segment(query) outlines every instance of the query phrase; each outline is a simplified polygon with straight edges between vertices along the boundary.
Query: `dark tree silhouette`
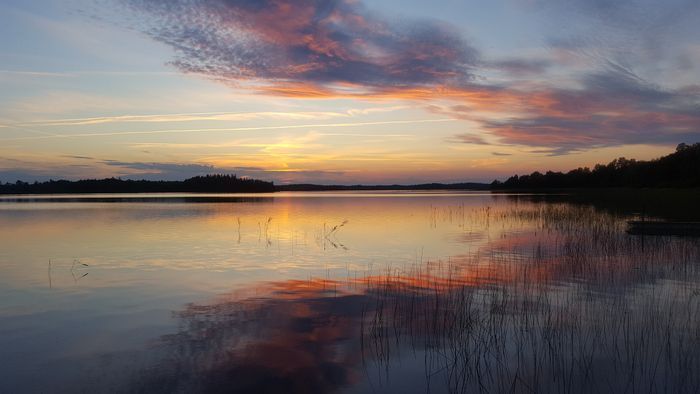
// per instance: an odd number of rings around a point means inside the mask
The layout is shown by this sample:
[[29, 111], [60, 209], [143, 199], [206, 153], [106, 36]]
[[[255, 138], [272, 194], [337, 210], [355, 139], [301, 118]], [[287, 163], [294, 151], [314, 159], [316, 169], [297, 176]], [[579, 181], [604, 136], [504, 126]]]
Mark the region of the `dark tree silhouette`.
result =
[[29, 183], [20, 181], [13, 183], [0, 184], [0, 194], [59, 194], [82, 193], [145, 193], [168, 192], [188, 192], [197, 193], [201, 192], [220, 193], [248, 192], [252, 193], [276, 191], [273, 183], [259, 180], [244, 178], [239, 178], [235, 175], [214, 174], [216, 175], [199, 176], [180, 181], [123, 180], [116, 178], [79, 180], [75, 181], [61, 180]]
[[544, 174], [536, 171], [529, 175], [515, 175], [502, 182], [495, 180], [491, 185], [491, 189], [539, 189], [615, 187], [700, 187], [700, 143], [689, 145], [681, 142], [677, 147], [675, 152], [657, 159], [646, 161], [639, 161], [622, 157], [614, 160], [606, 165], [596, 164], [592, 170], [586, 167], [572, 170], [566, 173], [549, 171]]

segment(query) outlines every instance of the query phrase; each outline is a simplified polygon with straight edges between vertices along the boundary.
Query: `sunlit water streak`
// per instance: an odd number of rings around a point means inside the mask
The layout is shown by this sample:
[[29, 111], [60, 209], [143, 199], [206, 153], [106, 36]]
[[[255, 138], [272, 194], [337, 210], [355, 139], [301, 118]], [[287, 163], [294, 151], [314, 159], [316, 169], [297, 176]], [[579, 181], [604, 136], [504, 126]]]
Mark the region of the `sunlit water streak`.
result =
[[516, 196], [469, 193], [352, 192], [346, 193], [289, 193], [269, 195], [120, 195], [0, 197], [0, 348], [5, 362], [0, 369], [0, 392], [77, 391], [367, 392], [474, 392], [631, 392], [696, 392], [700, 387], [700, 344], [700, 244], [693, 238], [631, 236], [625, 233], [626, 217], [597, 210], [594, 206], [539, 202]]

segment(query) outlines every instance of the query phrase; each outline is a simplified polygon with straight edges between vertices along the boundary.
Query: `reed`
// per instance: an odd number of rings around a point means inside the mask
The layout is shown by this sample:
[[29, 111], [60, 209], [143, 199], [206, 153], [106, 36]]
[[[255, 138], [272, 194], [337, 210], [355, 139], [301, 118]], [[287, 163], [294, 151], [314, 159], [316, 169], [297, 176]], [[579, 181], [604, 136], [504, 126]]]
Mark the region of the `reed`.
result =
[[[441, 260], [424, 260], [423, 248], [410, 265], [385, 264], [378, 271], [348, 272], [344, 280], [327, 276], [262, 284], [245, 294], [235, 294], [208, 304], [192, 304], [177, 314], [182, 324], [180, 332], [162, 339], [163, 371], [188, 371], [182, 375], [155, 375], [149, 370], [146, 380], [199, 392], [222, 387], [261, 392], [305, 392], [342, 390], [353, 383], [354, 371], [360, 370], [375, 392], [390, 391], [393, 379], [403, 379], [402, 361], [412, 357], [423, 361], [427, 391], [458, 393], [695, 393], [700, 392], [700, 277], [700, 241], [694, 238], [633, 236], [625, 232], [627, 218], [599, 211], [592, 206], [525, 202], [501, 204], [497, 201], [489, 207], [431, 206], [426, 219], [429, 226], [449, 225], [464, 233], [486, 232], [485, 240], [470, 253]], [[346, 222], [318, 230], [317, 241], [332, 240]], [[280, 354], [294, 362], [279, 362]]]
[[[516, 245], [491, 246], [460, 262], [441, 262], [415, 266], [403, 272], [393, 271], [366, 281], [373, 305], [367, 306], [362, 335], [364, 363], [388, 375], [401, 350], [421, 351], [425, 356], [426, 378], [453, 392], [535, 392], [539, 393], [644, 392], [693, 393], [700, 391], [700, 248], [698, 240], [669, 237], [635, 237], [624, 233], [625, 222], [619, 218], [597, 212], [591, 207], [574, 207], [562, 204], [534, 205], [501, 209], [484, 208], [466, 213], [467, 221], [481, 226], [490, 222], [502, 227], [531, 225], [531, 242], [515, 252]], [[432, 210], [431, 217], [440, 216], [448, 221], [463, 215], [458, 209]]]

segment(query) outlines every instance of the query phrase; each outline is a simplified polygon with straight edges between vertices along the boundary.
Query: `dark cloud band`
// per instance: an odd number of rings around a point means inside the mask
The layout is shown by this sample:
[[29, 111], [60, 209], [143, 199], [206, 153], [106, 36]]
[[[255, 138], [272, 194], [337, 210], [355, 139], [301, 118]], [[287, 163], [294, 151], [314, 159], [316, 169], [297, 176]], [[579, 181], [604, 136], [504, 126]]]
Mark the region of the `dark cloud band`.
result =
[[178, 58], [172, 63], [182, 71], [197, 73], [230, 82], [286, 83], [328, 89], [341, 85], [372, 89], [377, 87], [446, 84], [463, 84], [472, 78], [471, 70], [477, 63], [478, 54], [452, 27], [435, 21], [416, 21], [404, 24], [392, 23], [370, 15], [359, 2], [347, 0], [228, 0], [125, 0], [141, 15], [148, 35], [177, 49]]

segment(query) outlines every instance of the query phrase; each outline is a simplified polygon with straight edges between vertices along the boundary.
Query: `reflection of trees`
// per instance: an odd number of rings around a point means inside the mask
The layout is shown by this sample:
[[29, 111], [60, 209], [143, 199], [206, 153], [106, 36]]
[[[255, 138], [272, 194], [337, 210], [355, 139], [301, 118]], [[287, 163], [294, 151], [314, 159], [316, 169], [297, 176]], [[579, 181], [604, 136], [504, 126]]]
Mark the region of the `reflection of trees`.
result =
[[503, 195], [493, 194], [499, 199], [503, 198], [514, 203], [519, 202], [536, 202], [545, 205], [552, 203], [562, 203], [593, 207], [600, 212], [606, 212], [627, 217], [654, 218], [683, 221], [694, 220], [700, 220], [700, 212], [697, 208], [697, 202], [700, 197], [700, 192], [696, 189], [608, 189], [602, 190], [592, 189], [573, 190], [569, 193], [563, 194], [515, 194]]

